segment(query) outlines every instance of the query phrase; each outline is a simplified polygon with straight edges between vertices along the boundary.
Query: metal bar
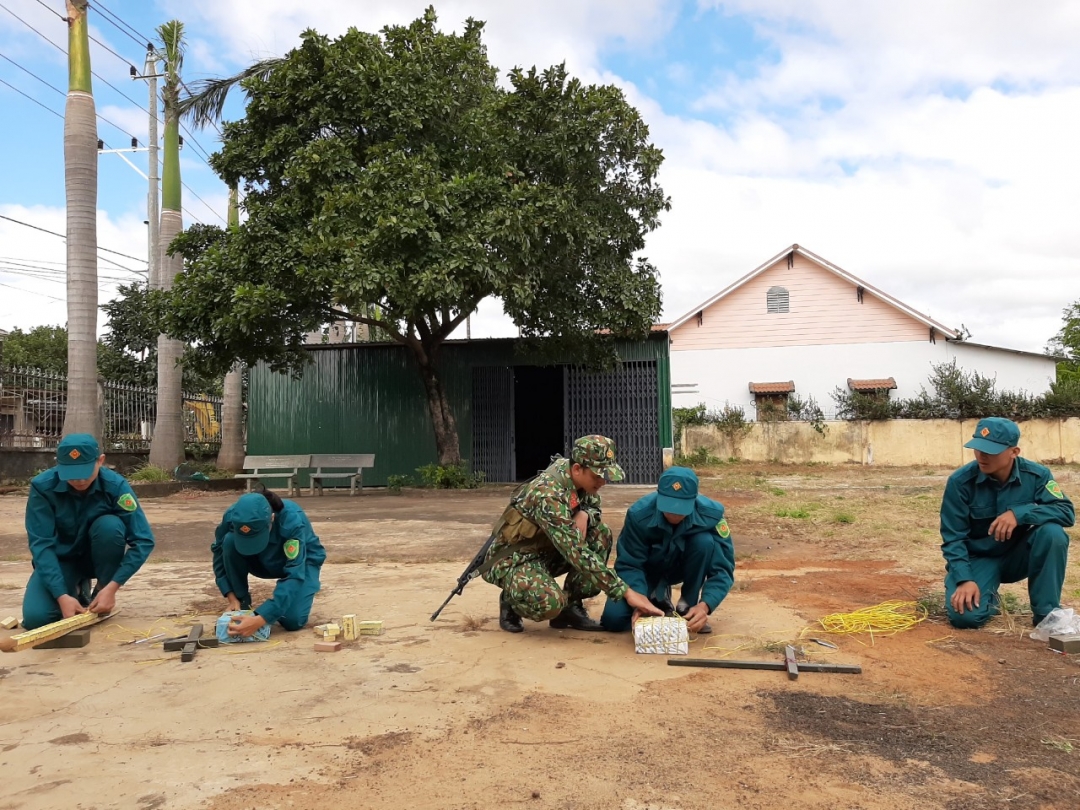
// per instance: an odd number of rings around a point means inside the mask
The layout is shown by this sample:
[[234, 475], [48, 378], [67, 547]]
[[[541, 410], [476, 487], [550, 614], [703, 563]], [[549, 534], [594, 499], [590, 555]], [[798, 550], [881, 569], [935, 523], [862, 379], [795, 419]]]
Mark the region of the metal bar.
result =
[[[777, 671], [787, 671], [787, 663], [778, 662], [713, 659], [669, 658], [668, 665], [674, 666], [762, 670]], [[820, 663], [804, 663], [799, 665], [799, 671], [804, 672], [834, 673], [849, 674], [862, 674], [861, 666], [851, 665]]]

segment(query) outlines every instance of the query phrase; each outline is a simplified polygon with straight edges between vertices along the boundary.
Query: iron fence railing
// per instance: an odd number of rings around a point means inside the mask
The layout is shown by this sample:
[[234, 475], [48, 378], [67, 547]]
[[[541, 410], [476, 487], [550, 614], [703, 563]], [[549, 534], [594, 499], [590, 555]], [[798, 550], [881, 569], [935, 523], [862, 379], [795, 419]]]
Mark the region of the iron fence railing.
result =
[[[0, 367], [0, 447], [52, 448], [56, 446], [62, 433], [67, 401], [67, 378], [64, 374], [27, 368]], [[141, 451], [149, 449], [156, 417], [156, 389], [103, 380], [99, 388], [103, 415], [103, 437], [106, 451]], [[184, 393], [182, 411], [186, 443], [212, 450], [221, 446], [221, 397]]]

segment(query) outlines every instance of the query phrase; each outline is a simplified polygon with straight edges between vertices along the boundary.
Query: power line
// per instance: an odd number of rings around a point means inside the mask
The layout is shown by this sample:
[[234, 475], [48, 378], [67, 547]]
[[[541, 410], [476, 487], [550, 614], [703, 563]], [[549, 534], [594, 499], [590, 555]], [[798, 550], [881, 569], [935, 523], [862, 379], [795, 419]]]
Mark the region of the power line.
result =
[[134, 67], [133, 63], [129, 60], [127, 60], [107, 45], [94, 37], [88, 34], [89, 39], [119, 59], [130, 67]]
[[[150, 45], [150, 39], [100, 3], [95, 2], [91, 7], [99, 10], [110, 17], [118, 21], [120, 25], [108, 19], [109, 22], [141, 45]], [[142, 37], [142, 42], [135, 38], [135, 37]], [[121, 25], [128, 29], [129, 33], [122, 28]], [[136, 36], [132, 38], [132, 32]]]
[[66, 22], [67, 18], [63, 15], [56, 11], [51, 7], [41, 0], [36, 0], [39, 4], [47, 10], [54, 14], [62, 20]]
[[[0, 52], [0, 57], [45, 85], [60, 95], [66, 97], [67, 94], [30, 70]], [[130, 138], [136, 137], [119, 125], [106, 118], [95, 111], [95, 116], [100, 120], [116, 129]], [[62, 118], [64, 116], [42, 104], [40, 105]], [[21, 92], [6, 82], [3, 82], [18, 92]], [[41, 104], [31, 97], [25, 96], [36, 103]]]
[[44, 109], [49, 112], [55, 115], [62, 120], [64, 120], [64, 116], [15, 87], [1, 78], [0, 82]]
[[[67, 239], [66, 235], [56, 232], [0, 214], [0, 219], [5, 220], [64, 239]], [[147, 260], [116, 251], [100, 247], [97, 247], [98, 251], [106, 252], [126, 258], [145, 263]], [[121, 268], [133, 272], [139, 271], [131, 271], [130, 268]]]

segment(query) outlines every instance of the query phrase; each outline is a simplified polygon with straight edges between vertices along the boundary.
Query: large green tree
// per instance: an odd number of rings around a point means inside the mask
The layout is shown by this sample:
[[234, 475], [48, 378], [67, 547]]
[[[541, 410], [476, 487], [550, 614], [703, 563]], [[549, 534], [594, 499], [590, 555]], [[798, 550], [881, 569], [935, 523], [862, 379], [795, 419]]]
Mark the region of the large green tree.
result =
[[1051, 340], [1046, 349], [1047, 353], [1067, 358], [1057, 364], [1057, 383], [1071, 383], [1075, 385], [1080, 385], [1080, 299], [1066, 307], [1063, 311], [1063, 323], [1061, 329]]
[[541, 352], [568, 354], [593, 365], [612, 361], [615, 336], [644, 336], [661, 309], [656, 269], [638, 253], [669, 202], [655, 179], [662, 159], [638, 113], [615, 86], [585, 86], [561, 67], [511, 71], [502, 87], [482, 41], [482, 23], [469, 19], [460, 35], [438, 32], [433, 9], [410, 25], [385, 27], [378, 35], [352, 29], [336, 40], [307, 30], [298, 49], [244, 79], [246, 117], [224, 126], [223, 147], [211, 163], [227, 184], [244, 183], [247, 221], [217, 238], [183, 234], [172, 247], [186, 259], [188, 270], [161, 299], [166, 332], [192, 343], [202, 365], [224, 372], [236, 361], [269, 363], [276, 371], [302, 368], [305, 335], [330, 321], [345, 320], [380, 328], [409, 349], [424, 384], [441, 464], [460, 462], [456, 423], [437, 369], [441, 344], [486, 297], [498, 297], [526, 340]]

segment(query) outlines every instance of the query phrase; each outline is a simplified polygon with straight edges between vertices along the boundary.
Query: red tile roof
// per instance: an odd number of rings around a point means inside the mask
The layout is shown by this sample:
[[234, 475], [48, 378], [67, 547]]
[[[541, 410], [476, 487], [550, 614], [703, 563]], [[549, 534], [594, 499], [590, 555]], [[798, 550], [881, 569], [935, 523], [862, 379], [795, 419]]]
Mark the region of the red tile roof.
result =
[[850, 390], [857, 391], [886, 390], [898, 388], [894, 378], [890, 377], [889, 378], [867, 379], [856, 379], [848, 378], [847, 382]]
[[795, 386], [793, 381], [785, 382], [770, 382], [758, 383], [750, 382], [749, 389], [751, 393], [756, 394], [791, 393], [795, 391]]

